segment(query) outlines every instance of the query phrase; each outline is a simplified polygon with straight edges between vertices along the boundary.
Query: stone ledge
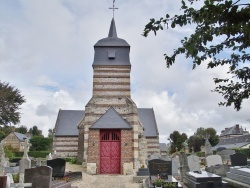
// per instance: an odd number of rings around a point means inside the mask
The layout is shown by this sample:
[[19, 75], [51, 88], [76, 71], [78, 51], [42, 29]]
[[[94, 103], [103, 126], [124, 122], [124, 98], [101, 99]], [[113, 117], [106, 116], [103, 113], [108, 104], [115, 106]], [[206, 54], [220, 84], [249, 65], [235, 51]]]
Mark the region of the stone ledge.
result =
[[234, 186], [238, 188], [250, 188], [250, 185], [244, 183], [234, 180], [227, 178], [222, 178], [224, 182], [225, 181], [228, 182], [229, 185]]

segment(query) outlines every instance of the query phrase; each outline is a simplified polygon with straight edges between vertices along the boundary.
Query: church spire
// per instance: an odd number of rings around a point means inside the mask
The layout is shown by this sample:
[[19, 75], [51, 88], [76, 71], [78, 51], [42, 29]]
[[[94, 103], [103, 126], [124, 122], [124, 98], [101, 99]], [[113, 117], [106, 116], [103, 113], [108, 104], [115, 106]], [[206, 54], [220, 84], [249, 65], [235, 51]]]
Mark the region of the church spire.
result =
[[108, 37], [117, 38], [117, 34], [116, 29], [114, 18], [113, 18], [111, 22], [110, 28], [109, 32]]

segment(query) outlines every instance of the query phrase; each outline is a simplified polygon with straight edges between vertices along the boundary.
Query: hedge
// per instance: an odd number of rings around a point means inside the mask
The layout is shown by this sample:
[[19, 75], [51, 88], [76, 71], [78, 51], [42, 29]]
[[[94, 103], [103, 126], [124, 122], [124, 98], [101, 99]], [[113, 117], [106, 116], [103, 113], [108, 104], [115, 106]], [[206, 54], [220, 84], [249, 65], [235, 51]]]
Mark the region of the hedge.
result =
[[[38, 157], [45, 158], [46, 158], [47, 154], [48, 156], [50, 152], [51, 153], [50, 151], [29, 151], [28, 154], [29, 157], [40, 158]], [[24, 152], [14, 152], [15, 157], [23, 157]]]

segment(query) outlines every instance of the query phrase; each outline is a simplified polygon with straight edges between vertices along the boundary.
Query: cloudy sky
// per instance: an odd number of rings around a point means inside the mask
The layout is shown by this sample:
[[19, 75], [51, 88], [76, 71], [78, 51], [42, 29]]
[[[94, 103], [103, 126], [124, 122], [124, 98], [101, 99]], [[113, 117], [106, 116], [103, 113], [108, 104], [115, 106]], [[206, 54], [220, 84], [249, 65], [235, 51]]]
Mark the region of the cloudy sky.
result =
[[[29, 128], [36, 125], [47, 135], [48, 129], [54, 127], [59, 109], [83, 110], [92, 95], [92, 89], [93, 73], [92, 66], [94, 54], [94, 45], [98, 40], [107, 37], [113, 10], [108, 10], [112, 5], [113, 0], [0, 0], [0, 80], [7, 82], [19, 89], [26, 99], [26, 103], [21, 106], [22, 117], [20, 125], [24, 125]], [[146, 107], [154, 109], [159, 130], [161, 142], [167, 142], [167, 137], [175, 130], [192, 135], [200, 127], [214, 127], [219, 133], [226, 127], [230, 127], [237, 124], [249, 130], [250, 124], [246, 119], [250, 119], [250, 101], [244, 101], [241, 112], [237, 112], [231, 107], [219, 107], [217, 103], [223, 99], [219, 94], [210, 92], [215, 86], [212, 78], [226, 76], [227, 67], [222, 67], [216, 70], [207, 70], [205, 64], [192, 71], [191, 60], [179, 57], [175, 65], [169, 69], [166, 68], [163, 54], [172, 52], [179, 45], [182, 38], [192, 33], [192, 27], [184, 28], [166, 29], [155, 36], [151, 34], [146, 38], [141, 35], [145, 26], [152, 17], [159, 18], [168, 12], [172, 15], [178, 13], [180, 2], [171, 0], [160, 0], [156, 1], [148, 0], [135, 1], [131, 0], [116, 0], [116, 5], [119, 9], [115, 13], [115, 18], [118, 37], [125, 39], [131, 45], [130, 58], [132, 66], [131, 77], [132, 98], [136, 103], [138, 107]]]

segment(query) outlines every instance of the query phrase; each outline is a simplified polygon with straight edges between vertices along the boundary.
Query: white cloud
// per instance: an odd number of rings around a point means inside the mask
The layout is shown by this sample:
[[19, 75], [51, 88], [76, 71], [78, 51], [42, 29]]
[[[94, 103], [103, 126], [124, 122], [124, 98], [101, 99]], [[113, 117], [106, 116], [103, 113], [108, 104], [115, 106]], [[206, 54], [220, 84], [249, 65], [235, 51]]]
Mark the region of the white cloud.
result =
[[[66, 0], [62, 1], [56, 0], [22, 0], [20, 1], [0, 1], [0, 79], [6, 81], [20, 89], [27, 101], [22, 107], [22, 115], [21, 124], [31, 127], [36, 124], [46, 135], [49, 128], [54, 128], [58, 109], [83, 109], [92, 95], [92, 81], [93, 76], [92, 65], [94, 54], [93, 46], [99, 39], [107, 37], [113, 11], [107, 9], [112, 6], [112, 1], [82, 0]], [[124, 39], [131, 45], [130, 56], [132, 67], [131, 75], [132, 99], [136, 102], [138, 107], [153, 107], [156, 115], [159, 128], [161, 141], [167, 142], [168, 135], [175, 130], [191, 135], [199, 127], [214, 127], [218, 132], [237, 123], [245, 127], [249, 124], [245, 121], [249, 118], [249, 101], [244, 102], [242, 111], [237, 112], [231, 107], [218, 107], [217, 103], [223, 99], [220, 95], [210, 92], [214, 87], [213, 78], [217, 76], [225, 76], [226, 66], [213, 70], [207, 70], [205, 65], [199, 66], [196, 70], [192, 70], [192, 64], [183, 57], [177, 58], [177, 62], [170, 69], [166, 68], [163, 53], [171, 54], [178, 46], [183, 36], [191, 33], [193, 27], [169, 29], [159, 32], [155, 37], [152, 32], [147, 38], [141, 36], [145, 25], [151, 17], [159, 18], [168, 12], [173, 16], [179, 9], [180, 1], [129, 1], [115, 1], [119, 9], [115, 13], [115, 17], [118, 36]]]

